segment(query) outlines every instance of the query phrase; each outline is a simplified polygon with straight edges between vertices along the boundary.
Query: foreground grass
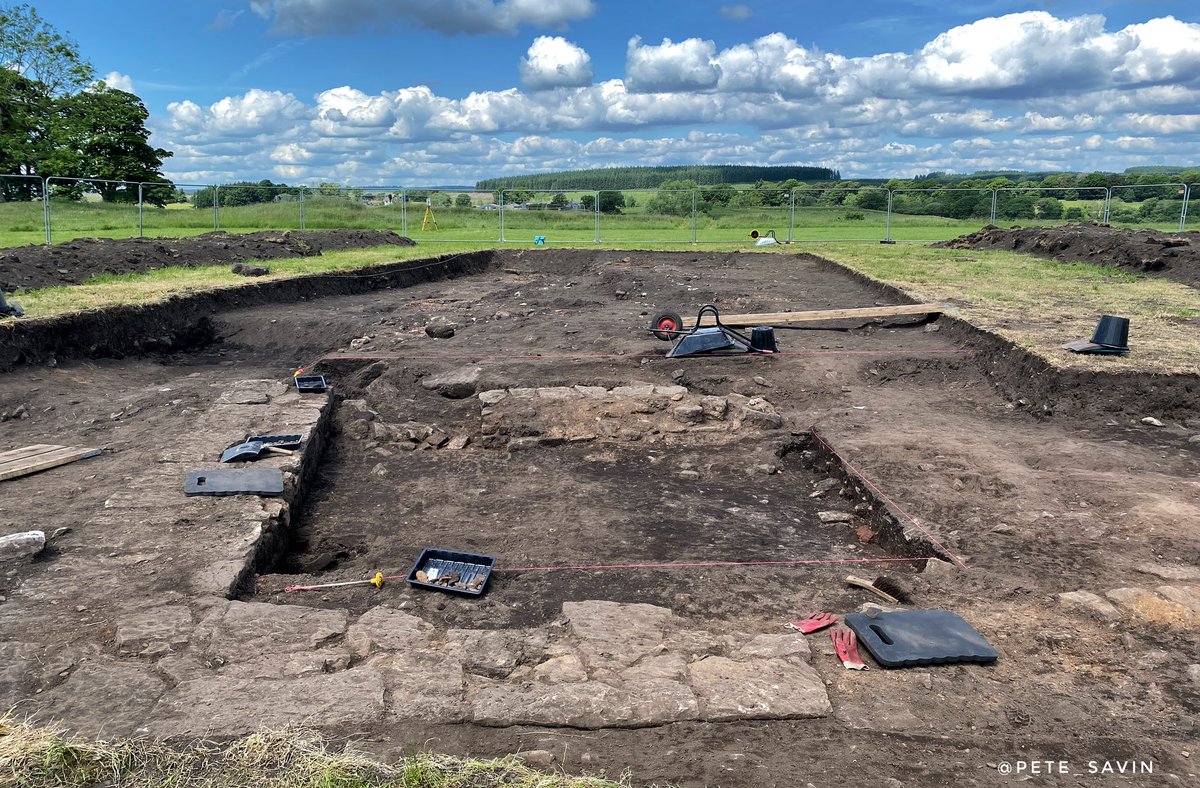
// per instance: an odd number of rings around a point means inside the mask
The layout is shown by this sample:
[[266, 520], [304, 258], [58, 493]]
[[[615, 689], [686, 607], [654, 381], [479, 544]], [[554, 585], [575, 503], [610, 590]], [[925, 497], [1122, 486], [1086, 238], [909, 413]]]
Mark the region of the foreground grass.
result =
[[393, 764], [378, 763], [350, 750], [336, 752], [315, 735], [295, 728], [254, 734], [224, 745], [198, 743], [179, 749], [148, 740], [87, 741], [65, 735], [59, 730], [33, 726], [7, 716], [0, 718], [0, 784], [30, 788], [112, 786], [120, 788], [151, 788], [161, 786], [176, 788], [332, 788], [627, 788], [628, 777], [616, 782], [599, 778], [546, 774], [530, 768], [515, 756], [489, 760], [464, 759], [429, 753], [413, 755]]
[[[1110, 371], [1136, 371], [1195, 374], [1200, 364], [1200, 291], [1169, 280], [1141, 276], [1126, 269], [1081, 263], [1060, 263], [1023, 253], [900, 246], [813, 245], [804, 248], [899, 288], [918, 300], [950, 303], [957, 307], [957, 314], [974, 325], [995, 332], [1038, 353], [1055, 366]], [[1130, 317], [1130, 355], [1122, 357], [1077, 355], [1061, 349], [1061, 345], [1074, 339], [1090, 337], [1102, 313]]]
[[[1064, 264], [1022, 253], [934, 249], [915, 244], [805, 243], [757, 248], [738, 242], [703, 245], [702, 251], [740, 250], [755, 253], [811, 252], [840, 262], [865, 274], [898, 287], [919, 300], [951, 303], [962, 318], [1037, 352], [1055, 366], [1099, 370], [1194, 374], [1200, 367], [1200, 291], [1160, 278], [1143, 277], [1123, 269], [1081, 263]], [[18, 299], [30, 317], [43, 317], [96, 307], [154, 302], [182, 293], [243, 285], [248, 281], [221, 265], [197, 268], [166, 268], [147, 273], [104, 277], [80, 286], [50, 288], [21, 294]], [[312, 273], [347, 271], [384, 263], [500, 247], [496, 242], [460, 242], [401, 247], [389, 246], [328, 253], [314, 257], [269, 261], [270, 280]], [[1133, 352], [1125, 357], [1079, 356], [1060, 349], [1064, 342], [1090, 336], [1101, 314], [1114, 314], [1131, 318], [1130, 344]], [[579, 244], [581, 248], [676, 250], [682, 247], [674, 243]]]

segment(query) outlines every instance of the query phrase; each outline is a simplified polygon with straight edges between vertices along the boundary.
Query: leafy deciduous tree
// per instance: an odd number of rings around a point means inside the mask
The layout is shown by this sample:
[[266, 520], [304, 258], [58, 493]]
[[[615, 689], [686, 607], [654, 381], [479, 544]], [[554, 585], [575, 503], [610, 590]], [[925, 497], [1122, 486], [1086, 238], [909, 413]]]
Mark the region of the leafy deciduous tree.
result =
[[[46, 159], [46, 169], [60, 176], [115, 181], [166, 182], [160, 171], [163, 160], [173, 154], [149, 144], [149, 132], [145, 125], [149, 114], [140, 99], [134, 94], [101, 85], [56, 99], [54, 120], [51, 133], [53, 147]], [[136, 200], [137, 192], [118, 183], [96, 182], [93, 187], [105, 201]]]
[[0, 65], [44, 86], [51, 96], [79, 90], [90, 84], [94, 76], [94, 70], [91, 64], [82, 58], [75, 42], [61, 35], [38, 15], [33, 7], [26, 3], [14, 6], [0, 7]]

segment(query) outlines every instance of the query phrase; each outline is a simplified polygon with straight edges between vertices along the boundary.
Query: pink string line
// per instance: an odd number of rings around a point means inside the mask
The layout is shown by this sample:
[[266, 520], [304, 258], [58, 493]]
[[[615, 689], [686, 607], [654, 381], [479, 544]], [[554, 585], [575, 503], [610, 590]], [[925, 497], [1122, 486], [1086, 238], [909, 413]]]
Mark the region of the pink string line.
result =
[[[894, 557], [839, 559], [800, 559], [769, 561], [725, 561], [627, 564], [601, 565], [564, 565], [521, 567], [493, 567], [493, 572], [578, 571], [592, 571], [642, 569], [660, 569], [759, 566], [854, 564], [909, 562], [936, 560], [934, 556], [904, 558]], [[284, 593], [319, 590], [352, 585], [366, 585], [372, 581], [366, 580], [307, 586], [294, 585], [283, 588]], [[408, 575], [388, 575], [381, 578], [385, 581], [406, 580]]]
[[914, 517], [873, 483], [860, 471], [834, 449], [817, 431], [815, 423], [809, 426], [810, 433], [848, 469], [872, 491], [891, 506], [927, 537], [931, 543], [947, 556], [964, 571], [970, 571], [969, 567], [957, 556], [936, 538]]
[[618, 570], [627, 569], [664, 569], [710, 567], [766, 566], [812, 564], [852, 564], [898, 562], [911, 562], [931, 560], [933, 556], [916, 558], [896, 558], [814, 559], [805, 559], [766, 561], [724, 561], [628, 564], [604, 565], [577, 565], [518, 567], [495, 567], [492, 572], [574, 571]]

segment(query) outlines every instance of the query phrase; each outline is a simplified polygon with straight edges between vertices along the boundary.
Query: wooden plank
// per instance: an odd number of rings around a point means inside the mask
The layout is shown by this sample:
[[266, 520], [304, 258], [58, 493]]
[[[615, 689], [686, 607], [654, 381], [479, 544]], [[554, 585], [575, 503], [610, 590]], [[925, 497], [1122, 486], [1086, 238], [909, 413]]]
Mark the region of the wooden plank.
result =
[[0, 473], [12, 470], [22, 469], [49, 461], [54, 461], [63, 457], [72, 455], [80, 449], [71, 447], [54, 446], [52, 451], [40, 452], [32, 455], [10, 460], [6, 462], [0, 463]]
[[[914, 304], [894, 306], [770, 313], [720, 315], [722, 324], [741, 327], [763, 325], [776, 325], [792, 323], [880, 317], [903, 315], [934, 314], [942, 312], [946, 306], [939, 304]], [[702, 327], [714, 325], [715, 321], [711, 315], [705, 315], [701, 322]], [[684, 318], [684, 328], [692, 328], [697, 321], [693, 318]]]
[[83, 459], [100, 455], [103, 451], [95, 448], [57, 447], [56, 451], [46, 452], [24, 460], [11, 461], [0, 465], [0, 481], [23, 476]]
[[0, 464], [15, 460], [27, 458], [64, 448], [62, 446], [43, 444], [37, 444], [0, 453]]

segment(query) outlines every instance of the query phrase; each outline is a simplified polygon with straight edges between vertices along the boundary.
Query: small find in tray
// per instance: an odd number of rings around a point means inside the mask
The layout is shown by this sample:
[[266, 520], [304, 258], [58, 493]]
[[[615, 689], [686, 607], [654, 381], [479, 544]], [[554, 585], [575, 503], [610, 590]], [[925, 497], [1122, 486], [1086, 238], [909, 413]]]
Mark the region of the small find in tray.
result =
[[299, 393], [324, 393], [327, 389], [327, 384], [324, 375], [295, 375], [294, 380], [296, 388]]
[[493, 556], [425, 547], [406, 578], [410, 585], [467, 595], [478, 596], [483, 593], [496, 561]]

